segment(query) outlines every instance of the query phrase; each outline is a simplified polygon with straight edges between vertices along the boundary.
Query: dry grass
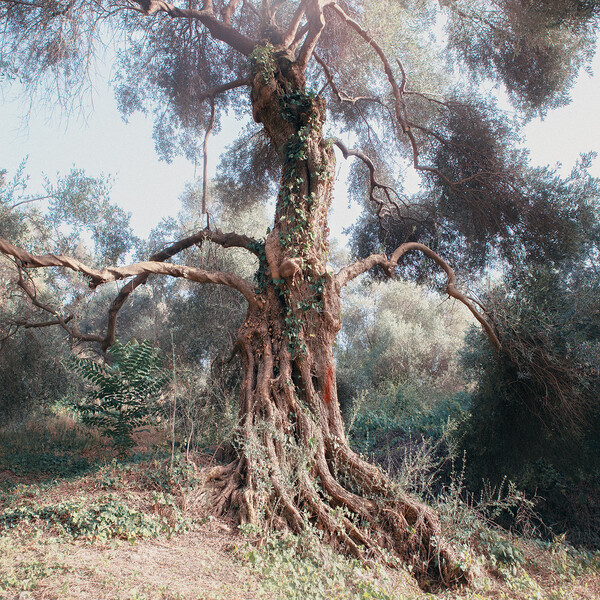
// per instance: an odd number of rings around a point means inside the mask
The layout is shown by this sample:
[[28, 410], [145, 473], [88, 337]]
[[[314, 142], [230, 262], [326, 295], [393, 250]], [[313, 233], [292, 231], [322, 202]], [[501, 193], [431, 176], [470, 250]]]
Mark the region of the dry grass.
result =
[[74, 600], [93, 599], [188, 599], [229, 598], [233, 600], [256, 597], [246, 593], [237, 592], [245, 587], [249, 578], [246, 567], [238, 562], [225, 549], [231, 543], [229, 537], [206, 529], [166, 540], [147, 540], [138, 542], [134, 545], [123, 541], [101, 544], [70, 543], [65, 552], [65, 544], [51, 544], [43, 558], [47, 565], [61, 565], [39, 581], [31, 597], [51, 600], [68, 598]]
[[[600, 600], [600, 557], [579, 553], [560, 543], [545, 545], [535, 541], [511, 538], [524, 557], [522, 563], [511, 568], [489, 562], [490, 556], [479, 557], [485, 567], [476, 589], [447, 591], [435, 597], [421, 591], [404, 569], [369, 571], [327, 550], [318, 550], [316, 538], [282, 543], [254, 530], [252, 538], [245, 537], [229, 522], [208, 518], [197, 498], [202, 495], [197, 468], [180, 459], [171, 471], [168, 453], [154, 459], [148, 453], [142, 462], [119, 463], [96, 437], [89, 443], [71, 439], [72, 453], [85, 453], [96, 461], [84, 475], [54, 479], [7, 468], [0, 472], [0, 599], [145, 600], [259, 600], [319, 599], [334, 600], [399, 600], [452, 599], [485, 600]], [[65, 501], [75, 501], [82, 507], [105, 502], [124, 507], [163, 527], [146, 536], [132, 526], [131, 537], [69, 532], [56, 520], [35, 517], [7, 526], [1, 515], [22, 506], [35, 511], [43, 507], [64, 506]], [[146, 430], [137, 433], [137, 451], [142, 453], [165, 441], [161, 432]], [[88, 435], [66, 422], [52, 424], [53, 434], [60, 439]], [[21, 440], [28, 454], [32, 453], [32, 443]], [[207, 457], [195, 456], [198, 464], [206, 463]], [[28, 427], [28, 434], [41, 432]]]

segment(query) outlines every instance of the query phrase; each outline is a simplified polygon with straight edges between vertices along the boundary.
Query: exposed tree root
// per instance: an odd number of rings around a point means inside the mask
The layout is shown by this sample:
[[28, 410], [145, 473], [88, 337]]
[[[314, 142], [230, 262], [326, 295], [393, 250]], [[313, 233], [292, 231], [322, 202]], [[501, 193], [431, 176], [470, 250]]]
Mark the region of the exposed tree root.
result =
[[[438, 586], [451, 586], [469, 583], [471, 575], [460, 568], [453, 550], [442, 538], [440, 524], [433, 511], [417, 500], [405, 494], [376, 468], [362, 460], [346, 446], [336, 455], [335, 462], [322, 473], [317, 460], [311, 468], [305, 464], [305, 470], [297, 471], [295, 481], [283, 481], [281, 471], [259, 461], [249, 461], [244, 455], [227, 465], [214, 467], [207, 472], [206, 482], [212, 489], [213, 497], [212, 506], [215, 514], [221, 515], [227, 510], [235, 512], [239, 521], [299, 533], [312, 526], [322, 531], [324, 540], [333, 544], [340, 550], [369, 564], [379, 561], [392, 566], [400, 561], [409, 566], [421, 586], [427, 589]], [[334, 464], [338, 475], [353, 491], [348, 490], [337, 481], [330, 470]], [[254, 471], [247, 470], [252, 462]]]

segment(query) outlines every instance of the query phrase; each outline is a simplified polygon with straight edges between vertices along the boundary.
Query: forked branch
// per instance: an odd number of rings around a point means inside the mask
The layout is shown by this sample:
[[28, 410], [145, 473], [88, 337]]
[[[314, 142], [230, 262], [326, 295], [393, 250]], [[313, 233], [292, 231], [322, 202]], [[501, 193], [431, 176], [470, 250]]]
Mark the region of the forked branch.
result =
[[59, 325], [68, 333], [70, 337], [85, 341], [96, 342], [102, 342], [102, 336], [95, 334], [84, 334], [78, 328], [76, 321], [74, 321], [74, 315], [62, 316], [59, 311], [39, 299], [34, 285], [32, 281], [26, 278], [23, 268], [18, 268], [19, 277], [17, 283], [27, 296], [33, 305], [50, 314], [55, 318], [51, 321], [39, 322], [32, 323], [23, 320], [14, 322], [17, 327], [32, 328], [40, 328], [55, 325]]
[[443, 269], [447, 276], [446, 293], [464, 304], [470, 311], [480, 324], [493, 345], [500, 351], [501, 343], [491, 324], [477, 307], [478, 302], [457, 289], [455, 272], [441, 257], [428, 247], [423, 244], [415, 242], [410, 242], [400, 245], [389, 258], [384, 254], [375, 254], [341, 269], [335, 277], [337, 283], [340, 288], [363, 273], [377, 266], [383, 267], [388, 276], [392, 277], [400, 259], [407, 251], [418, 250], [430, 258]]
[[[390, 205], [394, 207], [399, 215], [401, 212], [400, 207], [396, 201], [400, 201], [406, 209], [408, 206], [400, 197], [396, 191], [390, 186], [380, 183], [375, 176], [375, 166], [371, 159], [364, 153], [357, 150], [347, 148], [345, 144], [340, 140], [336, 138], [331, 138], [332, 143], [340, 149], [345, 160], [350, 156], [356, 157], [362, 161], [369, 170], [369, 200], [374, 203], [377, 207], [376, 211], [379, 218], [383, 216], [382, 212], [386, 206]], [[379, 200], [376, 195], [377, 189], [382, 192], [388, 204], [384, 201]]]

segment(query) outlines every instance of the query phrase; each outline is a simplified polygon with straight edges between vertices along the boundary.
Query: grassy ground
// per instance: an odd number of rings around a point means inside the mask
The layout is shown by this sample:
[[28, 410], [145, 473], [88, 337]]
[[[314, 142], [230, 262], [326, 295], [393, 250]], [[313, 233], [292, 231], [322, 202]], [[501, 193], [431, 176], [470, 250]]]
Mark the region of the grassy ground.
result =
[[64, 417], [40, 424], [32, 422], [18, 430], [0, 429], [0, 599], [153, 599], [252, 600], [260, 598], [294, 600], [422, 600], [426, 598], [511, 599], [600, 599], [600, 557], [571, 548], [557, 540], [551, 543], [513, 537], [486, 524], [468, 507], [459, 507], [452, 498], [440, 501], [439, 509], [449, 534], [464, 551], [461, 559], [472, 564], [480, 574], [473, 589], [446, 591], [436, 596], [421, 591], [405, 569], [367, 569], [322, 545], [315, 534], [308, 533], [301, 537], [269, 535], [251, 528], [240, 530], [227, 521], [208, 518], [197, 464], [206, 463], [211, 457], [194, 455], [194, 465], [180, 457], [173, 462], [159, 436], [153, 431], [139, 431], [133, 456], [123, 463], [112, 458], [103, 441]]

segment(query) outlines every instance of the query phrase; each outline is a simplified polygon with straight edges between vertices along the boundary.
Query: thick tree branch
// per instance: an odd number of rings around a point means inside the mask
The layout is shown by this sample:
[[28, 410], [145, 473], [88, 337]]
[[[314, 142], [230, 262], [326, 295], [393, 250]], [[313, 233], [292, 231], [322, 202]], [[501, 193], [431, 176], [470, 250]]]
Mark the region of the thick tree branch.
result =
[[[202, 244], [205, 240], [213, 242], [226, 248], [233, 247], [245, 248], [256, 254], [258, 243], [253, 239], [246, 236], [233, 233], [223, 233], [219, 231], [204, 230], [175, 243], [150, 257], [150, 261], [166, 261], [191, 246]], [[106, 335], [101, 345], [104, 351], [111, 346], [115, 339], [118, 313], [125, 303], [130, 294], [141, 285], [146, 283], [150, 274], [144, 273], [138, 275], [124, 286], [113, 301], [109, 310]]]
[[[64, 326], [73, 319], [73, 315], [62, 318], [52, 307], [40, 303], [35, 297], [34, 290], [23, 288], [32, 301], [33, 304], [57, 317], [56, 320], [39, 323], [31, 323], [23, 320], [14, 322], [17, 328], [22, 327], [28, 328], [60, 325], [68, 332], [71, 337], [88, 341], [100, 342], [102, 350], [106, 351], [115, 341], [118, 314], [132, 292], [140, 286], [146, 283], [151, 273], [144, 272], [137, 275], [123, 286], [111, 304], [108, 313], [106, 332], [104, 336], [97, 334], [81, 334], [76, 324], [66, 327]], [[220, 231], [204, 230], [193, 235], [178, 241], [150, 257], [151, 262], [162, 262], [168, 260], [177, 254], [195, 245], [200, 245], [205, 241], [211, 241], [225, 248], [236, 247], [244, 248], [258, 256], [260, 244], [252, 238], [234, 233], [224, 233]], [[14, 336], [15, 331], [5, 337]], [[0, 250], [3, 241], [0, 239]]]
[[[309, 26], [307, 34], [298, 56], [296, 63], [303, 71], [312, 56], [315, 47], [325, 26], [325, 20], [321, 0], [312, 0], [309, 6], [306, 7], [306, 16]], [[306, 2], [307, 6], [310, 3]]]
[[227, 20], [227, 13], [224, 17], [224, 21], [219, 20], [213, 13], [212, 2], [205, 2], [202, 10], [194, 9], [184, 9], [176, 7], [163, 0], [130, 0], [134, 3], [140, 5], [142, 13], [149, 16], [158, 13], [164, 13], [173, 18], [186, 18], [200, 21], [209, 31], [213, 38], [224, 42], [247, 57], [256, 46], [256, 42], [247, 37], [231, 26]]
[[282, 45], [286, 48], [290, 47], [292, 43], [295, 39], [299, 28], [306, 11], [306, 1], [302, 1], [296, 10], [288, 26], [288, 28], [282, 39]]
[[246, 86], [251, 84], [251, 80], [247, 77], [243, 77], [221, 85], [215, 86], [204, 91], [197, 96], [198, 101], [202, 101], [208, 99], [212, 99], [216, 96], [220, 94], [231, 90], [240, 87]]
[[239, 3], [239, 0], [230, 0], [228, 4], [224, 7], [222, 15], [223, 15], [223, 22], [227, 25], [231, 24], [231, 19]]
[[456, 277], [453, 269], [441, 257], [428, 247], [423, 244], [415, 242], [411, 242], [400, 245], [389, 258], [384, 254], [375, 254], [341, 269], [335, 277], [337, 285], [341, 288], [354, 278], [376, 266], [381, 266], [391, 278], [401, 257], [408, 251], [417, 250], [429, 257], [445, 271], [447, 277], [446, 290], [447, 294], [463, 303], [478, 321], [484, 330], [493, 345], [500, 350], [501, 344], [493, 328], [486, 318], [477, 308], [478, 303], [460, 291], [456, 287]]
[[162, 274], [186, 279], [200, 283], [211, 283], [225, 285], [238, 290], [251, 304], [256, 305], [256, 298], [253, 287], [250, 283], [235, 274], [222, 272], [210, 272], [198, 268], [155, 261], [145, 261], [122, 267], [108, 267], [100, 270], [94, 269], [75, 259], [69, 257], [51, 254], [35, 256], [0, 237], [0, 251], [17, 259], [24, 268], [64, 267], [76, 272], [84, 273], [90, 280], [90, 287], [94, 288], [102, 284], [120, 280], [144, 274]]

